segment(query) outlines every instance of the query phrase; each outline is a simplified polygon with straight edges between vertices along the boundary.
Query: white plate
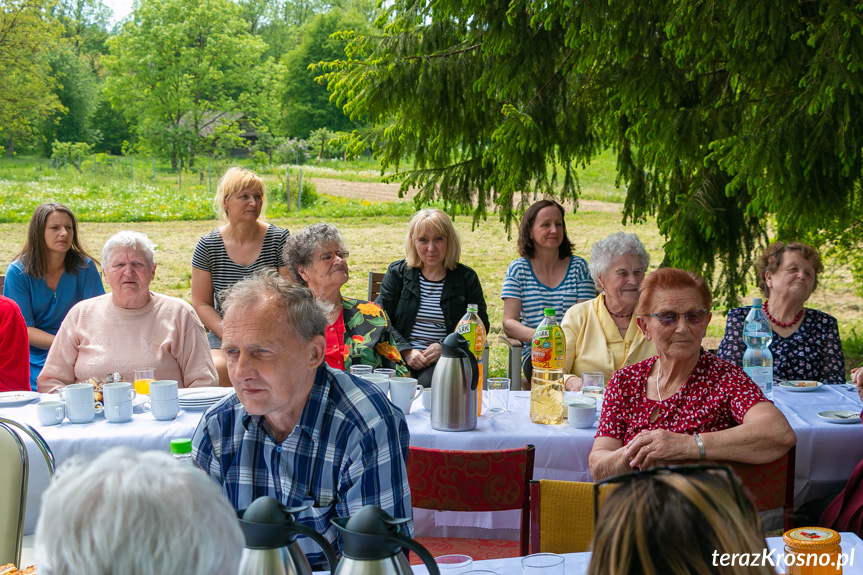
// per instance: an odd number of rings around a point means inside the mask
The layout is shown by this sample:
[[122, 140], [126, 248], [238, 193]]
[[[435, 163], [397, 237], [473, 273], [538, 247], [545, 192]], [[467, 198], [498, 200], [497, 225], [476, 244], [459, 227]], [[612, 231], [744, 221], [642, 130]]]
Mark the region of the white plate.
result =
[[[856, 411], [844, 410], [832, 410], [828, 411], [823, 411], [816, 414], [821, 418], [832, 423], [849, 424], [861, 423], [860, 413]], [[851, 416], [849, 417], [843, 417], [845, 416]]]
[[185, 401], [194, 402], [205, 400], [215, 401], [225, 396], [234, 392], [233, 388], [225, 387], [210, 387], [208, 388], [184, 388], [178, 389], [178, 396], [181, 403]]
[[12, 407], [25, 405], [35, 400], [39, 399], [40, 395], [38, 392], [28, 391], [13, 391], [11, 392], [0, 392], [0, 406], [5, 407]]
[[187, 405], [181, 404], [180, 406], [182, 410], [193, 412], [198, 411], [206, 411], [210, 407], [216, 403], [214, 401], [213, 403], [203, 404], [197, 404]]
[[782, 381], [777, 384], [777, 386], [789, 391], [796, 392], [809, 392], [816, 391], [824, 385], [822, 382], [814, 382], [817, 384], [814, 386], [797, 386], [798, 382], [803, 381], [812, 381], [810, 380], [790, 380], [786, 381]]

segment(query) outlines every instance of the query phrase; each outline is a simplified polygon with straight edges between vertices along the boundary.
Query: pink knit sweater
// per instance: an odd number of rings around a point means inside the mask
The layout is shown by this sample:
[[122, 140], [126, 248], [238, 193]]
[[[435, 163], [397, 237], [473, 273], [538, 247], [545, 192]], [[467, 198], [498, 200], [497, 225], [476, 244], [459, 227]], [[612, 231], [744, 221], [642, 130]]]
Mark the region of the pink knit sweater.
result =
[[62, 386], [95, 377], [101, 379], [110, 373], [119, 372], [125, 381], [133, 381], [135, 368], [154, 367], [156, 379], [177, 380], [180, 387], [216, 386], [217, 377], [203, 326], [191, 306], [183, 300], [151, 292], [151, 301], [141, 309], [123, 309], [113, 304], [111, 293], [82, 301], [72, 308], [64, 320], [54, 340], [37, 383], [39, 392], [53, 392]]

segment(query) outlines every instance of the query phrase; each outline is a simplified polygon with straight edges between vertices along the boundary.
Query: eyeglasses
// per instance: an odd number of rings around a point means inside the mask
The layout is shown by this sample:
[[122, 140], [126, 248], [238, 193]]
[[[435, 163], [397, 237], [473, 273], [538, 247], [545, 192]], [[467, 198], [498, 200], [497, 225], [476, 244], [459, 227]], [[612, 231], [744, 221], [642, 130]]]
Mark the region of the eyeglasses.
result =
[[657, 319], [663, 327], [677, 326], [680, 317], [683, 317], [688, 325], [694, 326], [701, 325], [707, 318], [709, 314], [708, 310], [702, 309], [679, 314], [675, 312], [662, 312], [654, 314], [649, 314], [649, 317], [653, 317]]
[[699, 464], [695, 465], [679, 465], [663, 467], [654, 467], [648, 470], [622, 474], [606, 478], [595, 483], [593, 496], [594, 502], [594, 526], [597, 522], [599, 511], [600, 488], [605, 485], [628, 483], [659, 475], [679, 474], [684, 475], [695, 475], [704, 472], [722, 472], [726, 477], [733, 492], [738, 506], [746, 520], [751, 523], [750, 506], [745, 505], [743, 495], [739, 483], [730, 467], [725, 465], [716, 465]]
[[314, 260], [319, 261], [325, 263], [332, 263], [336, 257], [338, 257], [345, 262], [349, 256], [349, 251], [338, 251], [336, 252], [328, 252], [324, 253], [319, 256], [311, 258]]

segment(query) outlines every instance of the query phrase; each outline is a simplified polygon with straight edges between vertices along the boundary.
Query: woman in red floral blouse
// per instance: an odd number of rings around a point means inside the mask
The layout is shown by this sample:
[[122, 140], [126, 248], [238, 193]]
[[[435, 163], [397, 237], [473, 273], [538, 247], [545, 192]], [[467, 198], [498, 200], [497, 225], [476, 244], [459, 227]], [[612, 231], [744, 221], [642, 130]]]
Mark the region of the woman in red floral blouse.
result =
[[621, 473], [680, 461], [704, 459], [767, 463], [780, 457], [796, 443], [796, 435], [781, 412], [768, 400], [740, 368], [704, 351], [700, 346], [710, 319], [711, 292], [702, 278], [679, 269], [665, 268], [651, 273], [642, 283], [637, 322], [646, 339], [654, 341], [659, 355], [616, 372], [608, 384], [597, 434], [590, 458], [591, 474], [595, 480]]

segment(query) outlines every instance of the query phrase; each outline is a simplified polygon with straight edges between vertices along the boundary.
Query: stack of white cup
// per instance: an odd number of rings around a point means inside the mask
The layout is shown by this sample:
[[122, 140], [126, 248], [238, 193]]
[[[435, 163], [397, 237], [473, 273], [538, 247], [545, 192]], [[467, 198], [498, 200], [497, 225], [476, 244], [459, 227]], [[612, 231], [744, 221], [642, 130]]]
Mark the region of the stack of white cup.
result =
[[61, 397], [65, 400], [66, 417], [73, 423], [87, 423], [93, 420], [96, 413], [101, 413], [103, 409], [102, 403], [94, 401], [94, 386], [90, 383], [77, 383], [62, 387], [59, 392]]
[[133, 401], [136, 396], [136, 392], [132, 387], [132, 383], [128, 382], [114, 382], [103, 385], [103, 393], [104, 407], [106, 418], [109, 422], [124, 422], [132, 419], [133, 407]]
[[167, 420], [173, 420], [179, 414], [178, 382], [173, 380], [157, 380], [150, 383], [150, 395], [149, 408], [155, 419], [164, 421]]

